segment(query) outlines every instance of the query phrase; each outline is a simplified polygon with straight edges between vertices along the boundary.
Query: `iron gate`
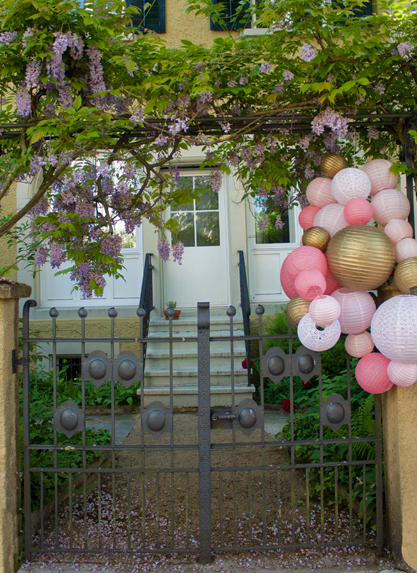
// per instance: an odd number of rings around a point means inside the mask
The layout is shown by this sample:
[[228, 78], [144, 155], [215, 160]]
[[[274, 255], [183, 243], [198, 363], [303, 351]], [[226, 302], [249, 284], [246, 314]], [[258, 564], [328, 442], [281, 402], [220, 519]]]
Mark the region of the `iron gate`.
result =
[[[198, 553], [202, 561], [210, 561], [213, 552], [279, 549], [316, 546], [375, 545], [382, 550], [382, 460], [380, 396], [375, 396], [375, 435], [356, 437], [352, 433], [350, 363], [347, 356], [347, 384], [344, 395], [333, 394], [322, 400], [325, 385], [322, 380], [320, 355], [302, 347], [293, 353], [294, 335], [264, 335], [263, 330], [263, 307], [258, 306], [259, 330], [257, 335], [246, 336], [234, 332], [235, 309], [231, 307], [226, 311], [231, 329], [223, 336], [210, 332], [209, 303], [198, 303], [197, 336], [177, 336], [170, 318], [168, 336], [152, 340], [143, 336], [145, 310], [137, 309], [139, 338], [117, 336], [117, 311], [109, 309], [109, 336], [91, 336], [88, 331], [87, 310], [78, 310], [79, 336], [59, 337], [59, 312], [54, 308], [50, 310], [50, 331], [44, 336], [29, 334], [29, 311], [37, 302], [27, 301], [23, 313], [23, 398], [25, 543], [26, 557], [48, 553]], [[173, 348], [184, 343], [194, 347], [198, 362], [198, 412], [193, 415], [174, 411]], [[169, 369], [169, 405], [156, 401], [146, 405], [143, 365], [144, 345], [151, 341], [168, 347]], [[314, 376], [318, 376], [319, 416], [317, 435], [312, 439], [296, 439], [296, 418], [293, 403], [294, 379], [297, 375], [306, 382]], [[235, 344], [255, 340], [259, 345], [260, 384], [257, 401], [246, 398], [238, 403], [235, 385]], [[290, 408], [285, 441], [279, 433], [275, 439], [265, 428], [265, 385], [267, 379], [278, 385], [283, 378], [289, 380]], [[97, 444], [86, 430], [86, 380], [98, 388], [108, 388], [111, 423], [107, 443]], [[219, 408], [210, 408], [210, 346], [217, 342], [230, 352], [230, 402]], [[141, 387], [140, 421], [124, 443], [116, 443], [116, 414], [115, 393], [134, 384]], [[78, 345], [82, 364], [76, 399], [65, 399], [66, 388], [57, 373], [57, 348], [65, 344]], [[32, 393], [40, 387], [29, 361], [37, 344], [47, 348], [53, 364], [50, 382], [40, 388], [45, 394], [45, 411], [31, 411]], [[362, 459], [356, 451], [361, 444], [375, 445], [375, 457]], [[266, 340], [288, 340], [288, 353], [274, 345], [264, 353]], [[345, 453], [345, 459], [328, 461], [328, 453], [336, 448]], [[136, 344], [141, 352], [119, 351], [120, 344]], [[307, 461], [300, 453], [302, 449], [317, 452], [314, 461]], [[367, 495], [375, 499], [375, 508], [371, 515], [367, 514]], [[362, 510], [353, 499], [359, 489], [362, 494]], [[344, 435], [328, 433], [343, 428], [347, 429]], [[369, 482], [370, 469], [375, 476], [375, 484]]]

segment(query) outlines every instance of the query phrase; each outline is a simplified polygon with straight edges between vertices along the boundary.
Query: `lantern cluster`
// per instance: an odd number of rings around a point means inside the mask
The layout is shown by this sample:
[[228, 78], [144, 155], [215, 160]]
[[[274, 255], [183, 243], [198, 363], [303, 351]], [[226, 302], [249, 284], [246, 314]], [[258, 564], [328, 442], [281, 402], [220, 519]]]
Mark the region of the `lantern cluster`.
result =
[[[281, 286], [290, 300], [287, 309], [288, 321], [297, 328], [299, 338], [303, 345], [314, 351], [324, 351], [335, 345], [341, 333], [348, 334], [345, 344], [349, 355], [360, 358], [356, 370], [357, 382], [367, 391], [375, 394], [387, 391], [394, 384], [406, 386], [417, 380], [417, 352], [411, 347], [417, 333], [417, 297], [401, 296], [390, 298], [377, 310], [374, 296], [367, 291], [385, 287], [397, 263], [394, 275], [395, 289], [389, 296], [407, 292], [412, 287], [417, 286], [417, 242], [413, 237], [412, 227], [406, 220], [410, 212], [409, 200], [395, 188], [400, 180], [390, 171], [391, 163], [383, 159], [371, 160], [360, 169], [348, 167], [343, 159], [333, 154], [328, 154], [322, 161], [323, 177], [317, 177], [307, 187], [308, 206], [301, 211], [299, 221], [304, 233], [301, 246], [288, 255], [281, 268]], [[393, 341], [393, 322], [398, 326], [397, 347]], [[373, 219], [382, 229], [368, 224]], [[400, 321], [400, 308], [407, 308]], [[411, 325], [405, 329], [404, 322]], [[379, 352], [373, 352], [375, 345]]]

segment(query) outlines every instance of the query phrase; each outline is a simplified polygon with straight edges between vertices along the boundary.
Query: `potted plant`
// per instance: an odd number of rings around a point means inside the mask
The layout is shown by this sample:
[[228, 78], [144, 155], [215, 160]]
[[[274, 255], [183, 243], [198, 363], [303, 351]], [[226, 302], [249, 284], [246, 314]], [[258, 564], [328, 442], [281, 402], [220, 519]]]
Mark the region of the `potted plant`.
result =
[[[173, 318], [173, 320], [178, 320], [181, 313], [181, 310], [176, 310], [176, 305], [177, 305], [176, 301], [168, 301], [166, 305], [167, 309], [171, 308], [175, 310], [175, 314]], [[167, 310], [165, 310], [163, 311], [166, 320], [169, 320], [169, 318], [167, 314]]]

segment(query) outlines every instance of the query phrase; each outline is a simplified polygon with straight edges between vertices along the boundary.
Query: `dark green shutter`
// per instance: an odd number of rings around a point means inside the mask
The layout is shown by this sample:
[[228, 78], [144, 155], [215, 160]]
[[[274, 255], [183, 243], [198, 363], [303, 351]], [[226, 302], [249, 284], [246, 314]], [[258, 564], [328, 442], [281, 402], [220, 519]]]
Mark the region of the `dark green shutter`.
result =
[[240, 6], [240, 0], [212, 0], [212, 4], [222, 3], [224, 6], [221, 16], [224, 21], [223, 25], [210, 19], [210, 30], [224, 30], [225, 28], [228, 30], [234, 30], [251, 27], [251, 17], [245, 12], [249, 7], [249, 2], [244, 5], [244, 9], [242, 10], [238, 19], [233, 21]]
[[[354, 16], [359, 17], [364, 17], [370, 15], [372, 15], [373, 11], [372, 6], [372, 0], [367, 0], [364, 4], [364, 5], [360, 7], [354, 8], [353, 13], [354, 11]], [[332, 0], [332, 4], [334, 8], [339, 8], [344, 5], [341, 4], [340, 0]]]
[[[133, 5], [140, 10], [140, 14], [131, 14], [132, 24], [133, 27], [138, 28], [145, 31], [150, 30], [160, 33], [165, 33], [165, 0], [126, 0], [127, 6]], [[151, 7], [147, 7], [146, 12], [144, 12], [144, 4], [151, 4]]]

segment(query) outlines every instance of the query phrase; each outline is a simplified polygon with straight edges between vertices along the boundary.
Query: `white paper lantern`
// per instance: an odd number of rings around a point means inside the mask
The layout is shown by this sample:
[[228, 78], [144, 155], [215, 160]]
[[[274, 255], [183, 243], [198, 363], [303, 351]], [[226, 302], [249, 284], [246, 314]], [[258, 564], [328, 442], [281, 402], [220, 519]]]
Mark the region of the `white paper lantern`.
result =
[[330, 325], [339, 318], [341, 311], [340, 305], [336, 299], [327, 295], [316, 297], [310, 304], [309, 311], [310, 316], [317, 326], [325, 327]]
[[396, 259], [397, 263], [399, 263], [404, 260], [409, 258], [413, 258], [417, 257], [417, 240], [410, 238], [406, 238], [399, 241], [395, 246]]
[[328, 178], [322, 177], [317, 177], [311, 181], [307, 187], [306, 192], [306, 196], [308, 201], [310, 205], [316, 206], [320, 208], [332, 203], [336, 203], [336, 201], [332, 194], [331, 188], [331, 184], [332, 180]]
[[371, 189], [371, 182], [366, 173], [359, 169], [355, 168], [346, 168], [338, 172], [334, 177], [331, 184], [331, 190], [334, 198], [342, 205], [346, 205], [350, 199], [361, 198], [365, 199], [369, 196]]
[[392, 189], [383, 189], [372, 198], [373, 216], [374, 220], [381, 225], [386, 225], [391, 219], [401, 219], [405, 220], [408, 216], [410, 212], [410, 203], [406, 196], [399, 191]]
[[401, 219], [391, 219], [386, 225], [384, 229], [385, 234], [390, 238], [394, 245], [395, 245], [400, 241], [405, 238], [413, 238], [413, 231], [412, 227], [409, 222]]
[[337, 203], [332, 203], [334, 204], [327, 205], [319, 210], [314, 219], [314, 227], [321, 227], [327, 230], [331, 237], [340, 230], [349, 225], [348, 224], [344, 217], [344, 206]]
[[389, 170], [392, 165], [390, 161], [383, 159], [375, 159], [368, 162], [362, 167], [362, 171], [367, 174], [371, 182], [371, 195], [374, 195], [383, 189], [396, 187], [399, 181], [399, 177], [395, 175]]
[[374, 344], [370, 333], [366, 331], [359, 334], [349, 334], [345, 341], [345, 348], [349, 355], [355, 357], [360, 358], [371, 352], [374, 348]]
[[417, 364], [408, 364], [400, 362], [395, 361], [391, 361], [388, 366], [387, 372], [389, 378], [395, 385], [403, 387], [407, 387], [413, 385], [417, 380]]
[[365, 291], [357, 291], [346, 288], [340, 288], [333, 292], [331, 296], [339, 302], [341, 309], [339, 320], [343, 334], [359, 334], [366, 330], [370, 325], [371, 321], [376, 309], [375, 303], [371, 295]]
[[408, 364], [417, 364], [417, 296], [404, 295], [400, 295], [389, 299], [382, 304], [376, 311], [372, 319], [371, 326], [371, 334], [374, 344], [381, 353], [391, 360]]
[[298, 338], [305, 347], [313, 351], [319, 351], [319, 352], [327, 350], [333, 347], [339, 339], [341, 332], [340, 324], [338, 320], [335, 321], [330, 325], [321, 330], [316, 325], [309, 314], [307, 313], [299, 322], [297, 330]]

